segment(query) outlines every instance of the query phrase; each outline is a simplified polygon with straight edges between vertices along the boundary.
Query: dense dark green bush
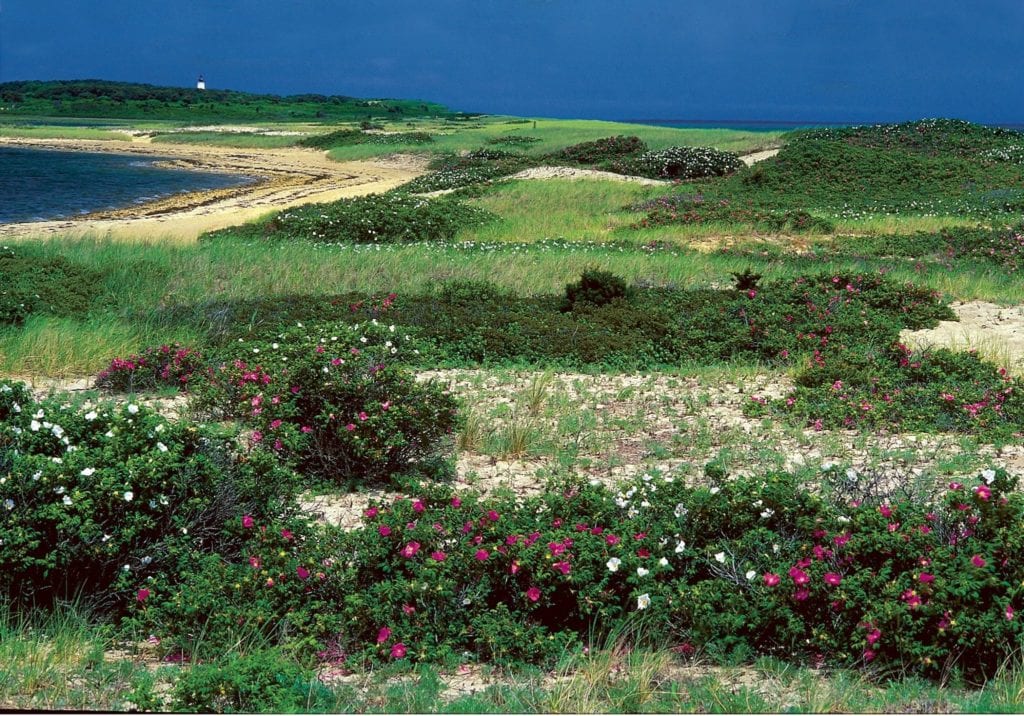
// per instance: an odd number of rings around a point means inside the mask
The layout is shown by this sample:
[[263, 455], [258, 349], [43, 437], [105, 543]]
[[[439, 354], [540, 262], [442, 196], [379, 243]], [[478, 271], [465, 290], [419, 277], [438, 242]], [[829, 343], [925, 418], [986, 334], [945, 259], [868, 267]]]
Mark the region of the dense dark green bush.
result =
[[144, 407], [132, 404], [74, 408], [58, 400], [34, 401], [20, 385], [0, 382], [0, 573], [0, 597], [39, 605], [76, 596], [103, 607], [120, 606], [134, 599], [144, 601], [150, 592], [136, 594], [133, 585], [143, 586], [148, 576], [178, 573], [182, 554], [191, 550], [231, 556], [238, 545], [228, 523], [239, 515], [280, 515], [289, 511], [297, 480], [267, 455], [254, 453], [242, 462], [234, 458], [232, 436], [184, 422], [171, 422]]
[[485, 223], [494, 217], [488, 212], [450, 198], [429, 199], [401, 193], [386, 193], [341, 200], [327, 204], [312, 204], [286, 210], [277, 214], [266, 222], [235, 227], [205, 234], [204, 239], [238, 236], [276, 240], [304, 240], [320, 242], [384, 243], [406, 241], [438, 241], [452, 238], [460, 229]]
[[566, 285], [562, 311], [572, 311], [577, 305], [588, 304], [594, 306], [604, 306], [611, 303], [617, 299], [625, 299], [628, 294], [628, 288], [624, 279], [610, 272], [593, 269], [587, 269], [583, 273], [579, 281]]
[[572, 145], [546, 155], [545, 159], [550, 162], [589, 165], [595, 165], [642, 153], [647, 150], [647, 146], [639, 137], [618, 135]]
[[43, 256], [37, 252], [26, 248], [1, 247], [0, 252], [0, 326], [20, 324], [29, 314], [45, 314], [59, 316], [82, 316], [88, 311], [100, 293], [103, 277], [101, 273], [77, 264], [61, 256]]

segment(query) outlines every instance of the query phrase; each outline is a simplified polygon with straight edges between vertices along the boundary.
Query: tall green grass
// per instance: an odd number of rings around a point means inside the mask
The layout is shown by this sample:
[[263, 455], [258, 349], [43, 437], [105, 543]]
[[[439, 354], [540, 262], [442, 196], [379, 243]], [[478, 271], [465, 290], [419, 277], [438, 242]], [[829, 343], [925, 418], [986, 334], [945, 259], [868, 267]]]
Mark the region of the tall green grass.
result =
[[289, 147], [294, 146], [301, 136], [293, 135], [282, 136], [248, 132], [189, 131], [166, 134], [159, 134], [153, 137], [153, 143], [166, 144], [210, 145], [243, 148], [255, 148], [259, 149]]
[[13, 126], [0, 124], [0, 137], [12, 138], [94, 140], [130, 141], [130, 136], [125, 133], [100, 128], [88, 127], [42, 126]]

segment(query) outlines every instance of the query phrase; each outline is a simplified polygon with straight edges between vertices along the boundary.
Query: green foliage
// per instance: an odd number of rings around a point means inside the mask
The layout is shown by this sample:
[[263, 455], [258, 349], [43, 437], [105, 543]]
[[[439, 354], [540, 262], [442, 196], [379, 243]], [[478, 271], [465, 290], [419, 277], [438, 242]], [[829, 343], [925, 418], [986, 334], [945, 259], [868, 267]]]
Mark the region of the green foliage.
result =
[[450, 116], [450, 111], [441, 105], [414, 100], [368, 99], [312, 94], [285, 96], [255, 94], [212, 88], [205, 90], [186, 87], [163, 87], [145, 84], [92, 80], [59, 80], [55, 81], [15, 81], [0, 84], [0, 100], [7, 104], [5, 114], [12, 115], [146, 119], [179, 119], [189, 122], [223, 120], [279, 120], [350, 121], [375, 116]]
[[792, 143], [821, 140], [886, 151], [896, 149], [931, 156], [951, 154], [964, 157], [972, 157], [981, 151], [1007, 147], [1020, 142], [1024, 136], [1020, 131], [998, 127], [991, 127], [954, 119], [939, 118], [913, 121], [895, 124], [862, 125], [836, 128], [819, 128], [794, 131], [786, 137]]
[[5, 247], [0, 248], [0, 326], [21, 324], [29, 314], [46, 314], [58, 316], [83, 316], [100, 294], [103, 275], [60, 256], [43, 257], [38, 252], [20, 247]]
[[757, 229], [775, 232], [786, 231], [798, 232], [831, 233], [836, 228], [833, 222], [797, 209], [781, 211], [758, 209], [749, 204], [737, 205], [726, 199], [715, 201], [705, 201], [704, 195], [686, 195], [674, 194], [646, 201], [630, 207], [633, 211], [647, 211], [645, 218], [631, 225], [632, 230], [675, 225], [702, 225], [714, 223], [743, 224]]
[[281, 713], [300, 712], [307, 708], [310, 692], [316, 688], [313, 674], [279, 649], [267, 649], [244, 655], [234, 655], [211, 664], [196, 663], [184, 670], [174, 687], [172, 709], [179, 712], [194, 713], [273, 712]]
[[796, 422], [819, 429], [851, 428], [908, 432], [954, 432], [1004, 438], [1019, 436], [1024, 420], [1024, 383], [1009, 376], [1006, 370], [984, 362], [971, 353], [956, 353], [943, 349], [915, 353], [901, 344], [888, 349], [858, 347], [809, 360], [795, 378], [797, 387], [790, 395], [767, 404], [753, 403], [751, 412], [776, 412]]
[[719, 188], [721, 196], [752, 201], [759, 205], [780, 208], [827, 208], [853, 218], [861, 212], [884, 213], [927, 212], [960, 213], [985, 216], [1010, 212], [1017, 213], [1024, 204], [1024, 193], [1020, 190], [1021, 168], [1015, 165], [990, 163], [950, 153], [933, 154], [920, 152], [897, 143], [886, 149], [824, 138], [808, 138], [785, 145], [775, 158], [758, 163]]
[[723, 176], [735, 172], [743, 166], [742, 161], [733, 153], [706, 147], [672, 147], [665, 149], [647, 152], [634, 159], [626, 159], [614, 165], [612, 169], [621, 173], [655, 178], [684, 180], [697, 178]]
[[349, 146], [360, 144], [376, 144], [383, 145], [428, 144], [434, 141], [432, 135], [426, 132], [399, 132], [385, 133], [369, 132], [353, 129], [343, 129], [326, 133], [305, 137], [297, 142], [300, 146], [328, 150], [336, 147]]
[[230, 556], [234, 542], [227, 520], [238, 513], [277, 514], [286, 511], [295, 485], [294, 476], [260, 454], [240, 462], [233, 457], [230, 436], [183, 422], [170, 422], [143, 406], [102, 404], [90, 409], [72, 407], [58, 400], [34, 401], [19, 384], [0, 383], [0, 493], [4, 505], [0, 517], [0, 596], [18, 601], [42, 604], [76, 594], [104, 606], [122, 606], [136, 595], [130, 587], [153, 575], [176, 572], [184, 550], [209, 550]]
[[327, 204], [312, 204], [286, 210], [263, 222], [208, 233], [202, 237], [207, 240], [236, 236], [272, 240], [303, 240], [326, 243], [341, 242], [380, 243], [416, 241], [437, 241], [451, 239], [460, 229], [489, 222], [493, 216], [486, 211], [447, 197], [433, 199], [411, 196], [405, 193], [385, 193], [340, 200]]
[[501, 144], [511, 146], [527, 146], [542, 141], [540, 138], [526, 135], [504, 135], [489, 139], [487, 143], [494, 144]]
[[549, 161], [559, 163], [568, 163], [586, 165], [595, 165], [620, 159], [625, 157], [642, 153], [647, 150], [647, 145], [638, 137], [617, 135], [592, 141], [576, 144], [551, 153], [545, 157]]
[[372, 321], [365, 324], [296, 327], [267, 340], [239, 341], [204, 381], [194, 386], [193, 409], [211, 417], [237, 419], [250, 428], [249, 443], [254, 448], [266, 448], [294, 462], [304, 474], [346, 485], [392, 480], [416, 470], [431, 472], [438, 478], [449, 437], [459, 425], [455, 399], [434, 383], [420, 383], [399, 364], [413, 356], [408, 336]]
[[518, 154], [491, 149], [479, 149], [465, 155], [456, 155], [448, 154], [435, 158], [430, 165], [432, 172], [414, 179], [403, 186], [401, 190], [416, 193], [454, 189], [487, 182], [514, 174], [536, 162]]
[[907, 235], [883, 235], [848, 237], [839, 237], [831, 253], [864, 256], [892, 256], [918, 259], [941, 263], [952, 268], [955, 262], [967, 260], [995, 265], [1010, 273], [1017, 273], [1024, 265], [1024, 226], [1018, 225], [1010, 228], [987, 228], [949, 227], [933, 233], [923, 232]]
[[[845, 667], [863, 665], [938, 678], [955, 666], [969, 679], [992, 676], [1021, 639], [1020, 621], [1022, 568], [1012, 557], [1020, 549], [1024, 506], [1011, 477], [994, 469], [924, 499], [878, 491], [872, 476], [829, 468], [822, 475], [826, 490], [802, 485], [791, 475], [779, 473], [723, 481], [710, 487], [688, 487], [684, 481], [645, 473], [612, 490], [599, 485], [566, 485], [525, 500], [452, 493], [449, 488], [422, 488], [417, 496], [370, 503], [362, 529], [324, 534], [320, 540], [250, 524], [247, 557], [215, 568], [197, 588], [216, 592], [215, 613], [290, 625], [278, 637], [335, 633], [323, 641], [318, 656], [341, 666], [479, 659], [503, 664], [526, 661], [547, 665], [580, 649], [582, 636], [604, 634], [612, 625], [639, 619], [683, 654], [699, 652], [726, 661], [766, 654], [791, 662]], [[175, 596], [161, 591], [161, 600], [144, 609], [175, 611]], [[181, 633], [180, 621], [157, 622], [160, 634]], [[323, 560], [324, 540], [348, 561]]]
[[610, 272], [593, 269], [589, 269], [584, 271], [579, 281], [566, 285], [562, 311], [572, 311], [577, 305], [584, 304], [595, 306], [605, 306], [618, 299], [626, 299], [628, 294], [628, 288], [624, 279]]

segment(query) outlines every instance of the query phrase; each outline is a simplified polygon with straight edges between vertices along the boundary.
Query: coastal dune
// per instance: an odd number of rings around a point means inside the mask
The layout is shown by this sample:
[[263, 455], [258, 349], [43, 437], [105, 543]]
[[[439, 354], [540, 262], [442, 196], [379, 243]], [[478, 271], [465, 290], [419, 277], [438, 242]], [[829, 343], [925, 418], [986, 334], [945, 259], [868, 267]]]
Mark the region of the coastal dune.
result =
[[307, 203], [324, 202], [389, 190], [425, 173], [425, 161], [413, 156], [401, 156], [371, 161], [336, 162], [329, 159], [324, 151], [294, 147], [252, 150], [231, 147], [153, 144], [140, 136], [129, 141], [0, 138], [0, 145], [71, 151], [108, 152], [168, 158], [168, 166], [249, 176], [256, 181], [243, 186], [180, 194], [129, 208], [98, 212], [74, 219], [6, 224], [0, 225], [0, 238], [91, 235], [130, 240], [151, 239], [192, 242], [203, 233], [248, 221], [272, 211]]

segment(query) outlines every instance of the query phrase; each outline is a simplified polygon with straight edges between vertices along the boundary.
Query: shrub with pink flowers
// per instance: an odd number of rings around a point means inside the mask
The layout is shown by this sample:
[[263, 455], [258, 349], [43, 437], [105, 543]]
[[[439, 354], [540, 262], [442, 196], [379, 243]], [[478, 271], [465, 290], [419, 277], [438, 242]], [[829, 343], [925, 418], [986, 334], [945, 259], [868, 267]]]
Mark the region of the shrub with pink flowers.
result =
[[97, 387], [116, 392], [131, 392], [154, 389], [160, 387], [171, 387], [181, 390], [187, 389], [189, 380], [202, 368], [202, 356], [197, 350], [176, 343], [150, 347], [137, 354], [112, 359], [110, 365], [96, 376], [95, 383]]
[[600, 485], [563, 485], [524, 501], [454, 493], [444, 485], [368, 506], [362, 528], [348, 531], [236, 519], [248, 539], [233, 559], [207, 558], [185, 584], [158, 584], [132, 617], [166, 641], [167, 648], [190, 648], [195, 632], [209, 639], [241, 623], [351, 668], [365, 664], [476, 659], [497, 663], [552, 663], [596, 632], [635, 618], [680, 651], [731, 660], [769, 654], [792, 662], [830, 666], [864, 665], [939, 678], [958, 670], [970, 679], [992, 674], [1024, 637], [1018, 613], [1024, 606], [1024, 499], [1015, 492], [1016, 480], [994, 469], [927, 495], [879, 491], [870, 476], [829, 467], [813, 492], [785, 473], [727, 480], [709, 487], [692, 487], [668, 476], [642, 475], [612, 491]]
[[240, 420], [249, 430], [248, 441], [253, 449], [266, 450], [294, 463], [305, 474], [344, 484], [380, 481], [419, 470], [435, 473], [444, 469], [443, 460], [459, 418], [454, 397], [433, 382], [420, 383], [401, 364], [416, 352], [410, 336], [374, 320], [363, 324], [296, 327], [266, 340], [250, 340], [237, 343], [229, 358], [209, 372], [208, 378], [196, 387], [195, 409], [210, 416]]
[[0, 597], [40, 605], [78, 595], [87, 602], [101, 606], [122, 606], [127, 601], [148, 599], [154, 593], [147, 580], [155, 575], [177, 573], [182, 554], [193, 550], [231, 556], [236, 541], [226, 529], [227, 520], [240, 512], [256, 515], [287, 514], [291, 509], [296, 477], [272, 460], [257, 456], [240, 462], [234, 455], [232, 436], [221, 431], [166, 419], [146, 407], [133, 404], [74, 407], [54, 399], [35, 401], [20, 383], [0, 382]]

